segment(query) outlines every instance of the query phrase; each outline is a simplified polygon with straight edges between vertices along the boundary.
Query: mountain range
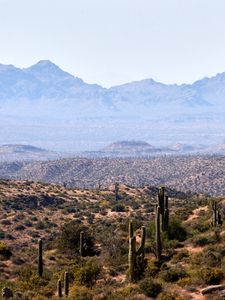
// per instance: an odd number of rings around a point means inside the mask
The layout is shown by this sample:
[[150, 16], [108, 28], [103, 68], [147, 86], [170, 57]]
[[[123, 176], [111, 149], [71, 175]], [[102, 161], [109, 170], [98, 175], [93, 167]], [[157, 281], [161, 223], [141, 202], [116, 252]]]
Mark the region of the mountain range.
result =
[[46, 148], [56, 151], [67, 151], [72, 152], [88, 150], [88, 151], [99, 150], [115, 140], [140, 140], [151, 141], [157, 145], [167, 145], [171, 143], [201, 143], [210, 145], [221, 142], [224, 138], [225, 116], [225, 73], [218, 74], [211, 78], [204, 78], [192, 84], [165, 84], [149, 79], [133, 82], [107, 89], [95, 84], [89, 84], [78, 78], [64, 71], [50, 61], [44, 60], [28, 68], [19, 69], [11, 65], [0, 65], [0, 144], [31, 144], [42, 148]]

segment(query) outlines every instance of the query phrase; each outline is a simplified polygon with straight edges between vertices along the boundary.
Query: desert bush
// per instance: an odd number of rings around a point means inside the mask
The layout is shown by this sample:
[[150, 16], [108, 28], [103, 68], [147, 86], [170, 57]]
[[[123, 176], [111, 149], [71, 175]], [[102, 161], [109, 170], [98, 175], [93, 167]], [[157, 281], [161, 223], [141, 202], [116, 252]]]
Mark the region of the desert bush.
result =
[[162, 291], [162, 287], [161, 284], [151, 278], [144, 278], [139, 284], [140, 289], [143, 294], [149, 297], [155, 297]]
[[210, 222], [208, 220], [204, 221], [199, 220], [197, 221], [192, 222], [191, 227], [192, 230], [195, 231], [200, 232], [198, 233], [203, 233], [209, 230], [210, 228]]
[[194, 246], [198, 246], [202, 247], [211, 243], [212, 242], [212, 238], [209, 236], [207, 236], [201, 237], [198, 236], [194, 238], [193, 241]]
[[7, 219], [3, 219], [1, 222], [2, 225], [11, 225], [11, 221]]
[[207, 267], [205, 268], [201, 268], [198, 272], [199, 277], [205, 282], [203, 283], [210, 284], [219, 284], [220, 282], [223, 278], [224, 277], [223, 274], [222, 270], [218, 268], [213, 268]]
[[157, 260], [153, 261], [155, 260], [151, 260], [150, 262], [149, 260], [146, 268], [145, 275], [148, 277], [154, 277], [159, 273], [160, 269], [159, 264]]
[[74, 275], [76, 282], [77, 282], [81, 285], [83, 285], [87, 287], [93, 287], [97, 279], [101, 272], [101, 266], [95, 261], [91, 260], [86, 262], [85, 263], [84, 261], [82, 265], [77, 264], [75, 267]]
[[89, 289], [87, 287], [74, 285], [71, 289], [70, 291], [69, 298], [67, 299], [71, 300], [75, 300], [73, 299], [80, 300], [92, 300], [93, 298], [93, 296]]
[[138, 291], [140, 293], [138, 286], [135, 284], [129, 284], [127, 285], [116, 289], [111, 286], [110, 287], [107, 291], [102, 294], [102, 297], [99, 297], [99, 298], [95, 296], [94, 299], [105, 300], [114, 300], [135, 299], [135, 295]]
[[32, 227], [33, 225], [33, 224], [30, 220], [26, 219], [24, 221], [24, 225], [28, 227]]
[[14, 228], [16, 229], [14, 230], [21, 231], [25, 230], [25, 226], [21, 224], [18, 225]]
[[49, 278], [41, 277], [38, 276], [36, 270], [35, 271], [31, 265], [27, 265], [25, 266], [20, 266], [18, 269], [18, 280], [17, 282], [19, 287], [23, 289], [25, 291], [40, 291], [40, 287], [41, 288], [45, 287], [48, 283]]
[[4, 242], [0, 241], [0, 255], [4, 257], [5, 259], [9, 259], [12, 255], [12, 253], [9, 248], [7, 244]]
[[164, 270], [159, 273], [159, 277], [163, 279], [164, 281], [169, 282], [175, 282], [182, 278], [186, 276], [186, 272], [183, 268], [179, 267], [171, 267], [170, 269]]
[[170, 221], [169, 225], [168, 238], [171, 240], [176, 240], [181, 242], [185, 240], [186, 240], [187, 236], [187, 232], [186, 230], [178, 219], [174, 218], [171, 218]]
[[189, 252], [186, 250], [180, 250], [182, 251], [178, 251], [173, 257], [173, 260], [176, 262], [183, 261], [181, 260], [186, 260], [189, 256]]
[[119, 212], [125, 212], [126, 210], [126, 206], [125, 208], [124, 204], [120, 203], [116, 203], [114, 206], [113, 204], [112, 211]]
[[164, 291], [166, 292], [162, 292], [157, 298], [157, 300], [183, 300], [183, 298], [176, 293], [174, 292], [170, 292]]
[[104, 258], [105, 263], [110, 265], [113, 266], [120, 266], [124, 265], [127, 261], [128, 246], [127, 245], [124, 241], [124, 240], [123, 236], [118, 232], [115, 236], [115, 232], [113, 229], [109, 228], [107, 230], [107, 236], [104, 232], [104, 230], [100, 232], [99, 237], [101, 241], [102, 255]]
[[84, 256], [92, 256], [96, 254], [97, 254], [97, 250], [96, 250], [93, 236], [90, 235], [86, 227], [82, 225], [78, 224], [74, 221], [69, 221], [71, 222], [66, 223], [62, 226], [60, 236], [58, 241], [58, 245], [59, 249], [68, 253], [79, 253], [80, 237], [80, 232], [83, 231], [84, 233]]
[[0, 240], [5, 238], [5, 232], [1, 231], [0, 232]]
[[210, 249], [205, 249], [202, 254], [202, 265], [206, 265], [210, 267], [219, 267], [221, 264], [222, 259], [222, 255], [219, 252], [212, 248], [213, 249], [208, 248]]

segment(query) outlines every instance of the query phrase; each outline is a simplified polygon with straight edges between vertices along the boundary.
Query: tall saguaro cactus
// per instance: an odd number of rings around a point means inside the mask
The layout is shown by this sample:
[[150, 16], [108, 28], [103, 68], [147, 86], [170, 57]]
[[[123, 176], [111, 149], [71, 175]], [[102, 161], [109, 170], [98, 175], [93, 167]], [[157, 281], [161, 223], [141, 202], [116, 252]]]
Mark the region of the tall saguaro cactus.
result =
[[84, 256], [84, 233], [82, 230], [80, 233], [80, 249], [79, 247], [80, 256]]
[[160, 207], [161, 223], [161, 227], [162, 231], [167, 231], [169, 226], [169, 215], [168, 200], [168, 196], [165, 195], [165, 187], [160, 187], [158, 195], [158, 206]]
[[43, 274], [43, 243], [41, 239], [40, 239], [38, 243], [38, 274], [41, 278]]
[[69, 294], [69, 276], [68, 272], [65, 272], [64, 275], [64, 292], [65, 296], [68, 296]]
[[130, 280], [133, 281], [135, 280], [135, 276], [136, 262], [136, 237], [134, 236], [130, 238], [129, 239], [129, 251], [128, 258], [129, 268], [129, 272]]
[[155, 222], [155, 226], [156, 238], [155, 236], [156, 242], [156, 252], [157, 260], [159, 261], [161, 260], [162, 252], [161, 234], [160, 227], [160, 208], [158, 205], [156, 208]]
[[212, 203], [212, 212], [213, 210], [212, 218], [212, 222], [213, 226], [222, 225], [222, 218], [218, 205], [217, 201], [213, 200]]
[[167, 231], [168, 233], [169, 227], [169, 215], [168, 200], [168, 196], [165, 196], [165, 205], [164, 220], [164, 227], [165, 231]]
[[156, 256], [158, 261], [160, 261], [162, 256], [162, 247], [161, 234], [161, 230], [167, 232], [169, 231], [169, 214], [168, 197], [165, 193], [165, 187], [161, 187], [159, 190], [158, 197], [158, 204], [156, 205], [155, 212], [155, 236], [156, 252]]
[[129, 277], [131, 282], [135, 281], [136, 277], [140, 276], [143, 272], [145, 268], [145, 262], [146, 264], [145, 257], [145, 249], [146, 231], [144, 226], [142, 226], [141, 231], [141, 241], [140, 246], [137, 251], [136, 248], [136, 236], [134, 236], [133, 227], [133, 225], [131, 221], [129, 224], [129, 252], [128, 256], [129, 270]]
[[57, 283], [57, 289], [58, 299], [61, 300], [62, 298], [62, 284], [60, 278]]
[[117, 181], [115, 184], [115, 201], [118, 201], [119, 199], [119, 184]]

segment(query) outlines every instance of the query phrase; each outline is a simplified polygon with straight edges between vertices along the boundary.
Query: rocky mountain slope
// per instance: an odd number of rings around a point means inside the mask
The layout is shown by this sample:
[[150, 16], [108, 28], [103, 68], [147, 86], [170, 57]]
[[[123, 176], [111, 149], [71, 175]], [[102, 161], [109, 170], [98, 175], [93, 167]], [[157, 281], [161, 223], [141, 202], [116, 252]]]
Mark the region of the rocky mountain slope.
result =
[[155, 158], [99, 158], [95, 159], [81, 158], [64, 159], [60, 160], [44, 162], [26, 162], [0, 163], [0, 170], [1, 178], [10, 178], [58, 183], [73, 187], [91, 188], [100, 186], [106, 187], [117, 182], [134, 186], [141, 186], [145, 185], [156, 186], [163, 185], [183, 191], [189, 191], [214, 195], [225, 195], [225, 156], [196, 156], [167, 156]]

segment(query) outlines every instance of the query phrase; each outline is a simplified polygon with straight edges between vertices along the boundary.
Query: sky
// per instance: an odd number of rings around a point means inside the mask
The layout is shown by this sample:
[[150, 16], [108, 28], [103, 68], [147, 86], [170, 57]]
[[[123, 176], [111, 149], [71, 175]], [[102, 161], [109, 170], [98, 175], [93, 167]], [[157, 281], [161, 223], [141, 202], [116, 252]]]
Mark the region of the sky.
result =
[[162, 83], [190, 83], [207, 76], [211, 76], [225, 71], [225, 0], [220, 0], [0, 0], [0, 64], [12, 64], [18, 67], [27, 67], [34, 64], [43, 59], [50, 60], [65, 70], [89, 83], [97, 83], [103, 86], [108, 87], [142, 79], [151, 78]]

